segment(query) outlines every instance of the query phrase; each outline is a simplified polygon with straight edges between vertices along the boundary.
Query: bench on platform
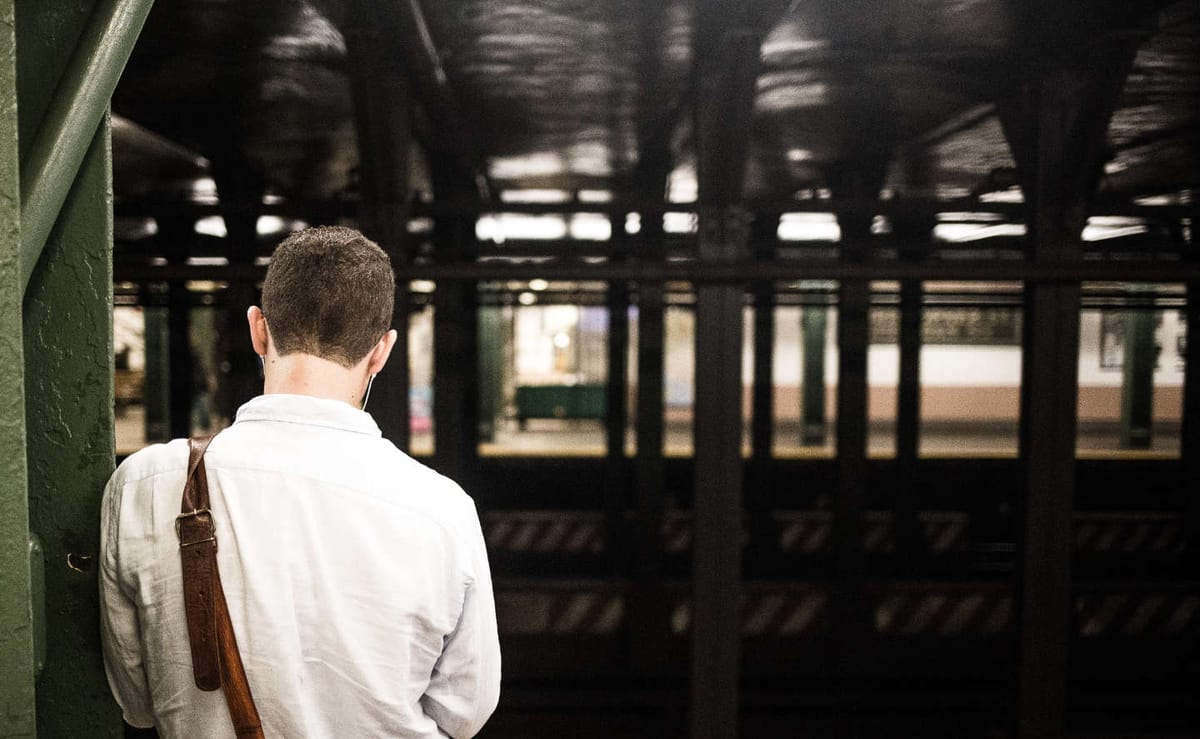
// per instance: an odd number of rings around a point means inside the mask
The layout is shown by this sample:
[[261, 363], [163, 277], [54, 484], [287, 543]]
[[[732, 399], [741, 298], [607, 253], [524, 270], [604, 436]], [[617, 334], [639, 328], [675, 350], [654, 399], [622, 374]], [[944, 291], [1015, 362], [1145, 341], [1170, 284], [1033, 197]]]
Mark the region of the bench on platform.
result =
[[577, 384], [575, 385], [521, 385], [516, 387], [516, 406], [519, 425], [523, 430], [529, 418], [580, 419], [590, 419], [601, 420], [605, 419], [605, 386], [601, 384]]

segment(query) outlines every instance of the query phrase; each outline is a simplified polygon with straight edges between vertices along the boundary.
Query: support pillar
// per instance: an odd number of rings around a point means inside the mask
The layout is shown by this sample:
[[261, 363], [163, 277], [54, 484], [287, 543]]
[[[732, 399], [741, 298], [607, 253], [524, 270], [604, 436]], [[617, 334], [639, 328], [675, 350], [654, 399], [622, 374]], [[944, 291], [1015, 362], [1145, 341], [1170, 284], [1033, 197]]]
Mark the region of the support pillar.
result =
[[827, 436], [826, 402], [825, 359], [828, 308], [823, 304], [805, 304], [801, 310], [801, 338], [803, 349], [801, 391], [801, 446], [823, 446]]
[[45, 736], [100, 735], [104, 727], [118, 725], [102, 669], [98, 630], [79, 627], [99, 623], [95, 565], [99, 546], [98, 515], [103, 489], [113, 469], [114, 449], [112, 315], [112, 208], [103, 196], [111, 184], [110, 128], [107, 117], [100, 127], [30, 283], [25, 298], [24, 328], [26, 369], [26, 399], [31, 527], [41, 538], [45, 549], [48, 653], [38, 692], [38, 734]]
[[[865, 588], [867, 560], [864, 547], [868, 486], [868, 358], [870, 331], [870, 281], [866, 277], [841, 280], [838, 285], [837, 308], [838, 379], [836, 401], [836, 449], [832, 531], [833, 573], [830, 596], [832, 673], [848, 688], [838, 714], [838, 733], [849, 735], [858, 732], [857, 690], [852, 689], [865, 669], [861, 644], [875, 636], [875, 625]], [[848, 106], [847, 135], [838, 158], [826, 172], [826, 181], [834, 197], [844, 203], [835, 214], [840, 230], [840, 260], [847, 264], [869, 263], [873, 257], [872, 225], [877, 213], [876, 204], [897, 145], [897, 115], [886, 87], [859, 68], [849, 68], [857, 93]]]
[[[767, 462], [771, 459], [774, 430], [774, 394], [773, 389], [775, 330], [775, 285], [770, 282], [759, 282], [753, 286], [754, 304], [754, 369], [752, 399], [751, 446], [753, 459], [758, 463]], [[778, 217], [759, 216], [752, 221], [750, 235], [754, 257], [764, 261], [772, 260], [776, 254]]]
[[368, 409], [379, 425], [383, 435], [404, 451], [411, 448], [411, 432], [409, 392], [411, 384], [408, 340], [411, 294], [407, 271], [409, 252], [407, 226], [412, 195], [411, 178], [411, 108], [408, 78], [398, 66], [395, 55], [388, 52], [371, 10], [356, 1], [351, 8], [345, 29], [358, 143], [361, 190], [359, 225], [362, 231], [389, 253], [396, 276], [392, 325], [399, 335], [387, 365], [374, 382]]
[[[1187, 335], [1185, 349], [1184, 390], [1180, 450], [1182, 473], [1181, 486], [1184, 502], [1182, 513], [1186, 563], [1192, 573], [1200, 572], [1200, 282], [1189, 282], [1187, 286], [1186, 311]], [[1188, 261], [1194, 262], [1200, 261], [1200, 202], [1193, 201], [1190, 217], [1189, 242], [1186, 252]]]
[[[190, 326], [191, 299], [184, 280], [175, 280], [168, 283], [166, 313], [167, 355], [168, 438], [183, 438], [191, 435], [191, 413], [194, 387], [195, 359], [190, 340]], [[194, 224], [189, 218], [173, 222], [165, 219], [159, 219], [159, 233], [157, 238], [171, 263], [185, 264], [193, 238]]]
[[144, 425], [145, 440], [148, 444], [168, 441], [172, 438], [170, 422], [170, 388], [168, 308], [161, 304], [156, 292], [167, 289], [164, 283], [153, 283], [149, 286], [143, 286], [145, 296], [143, 300], [145, 372], [143, 385]]
[[[636, 393], [634, 400], [635, 456], [632, 465], [633, 525], [609, 530], [623, 532], [623, 538], [612, 543], [623, 548], [620, 563], [632, 582], [628, 603], [627, 649], [631, 668], [642, 674], [659, 676], [668, 671], [667, 644], [671, 629], [671, 605], [664, 588], [664, 511], [666, 506], [664, 389], [665, 355], [665, 292], [663, 283], [640, 281], [628, 284], [637, 306]], [[662, 94], [667, 85], [661, 56], [662, 40], [668, 27], [667, 8], [663, 3], [636, 3], [639, 82], [635, 98], [638, 157], [631, 188], [639, 202], [661, 203], [666, 200], [668, 177], [673, 166], [671, 143], [675, 121], [664, 110]], [[666, 260], [662, 211], [639, 212], [640, 232], [630, 243], [629, 258], [653, 266]], [[625, 232], [624, 214], [614, 226], [616, 234]]]
[[[1060, 737], [1065, 713], [1067, 653], [1070, 629], [1071, 583], [1070, 570], [1075, 458], [1080, 286], [1076, 284], [1035, 284], [1026, 286], [1021, 398], [1020, 447], [1024, 493], [1022, 524], [1018, 545], [1020, 572], [1017, 587], [1019, 645], [1018, 688], [1019, 737]], [[1071, 238], [1063, 224], [1053, 223], [1059, 234], [1054, 237], [1060, 253], [1068, 251]]]
[[35, 737], [35, 680], [26, 435], [22, 309], [23, 279], [20, 264], [20, 199], [14, 21], [13, 0], [0, 0], [0, 338], [0, 416], [4, 421], [0, 426], [0, 593], [0, 665], [4, 665], [4, 676], [0, 681], [0, 736]]
[[168, 295], [167, 319], [169, 382], [169, 434], [171, 438], [189, 437], [191, 433], [191, 419], [194, 367], [194, 358], [190, 342], [190, 294], [182, 280], [171, 284]]
[[[434, 363], [433, 384], [434, 468], [469, 487], [468, 477], [474, 468], [473, 462], [477, 456], [479, 415], [478, 348], [478, 299], [476, 283], [464, 281], [440, 281], [434, 295]], [[473, 262], [476, 252], [474, 220], [456, 214], [435, 217], [434, 230], [434, 255], [440, 263]], [[435, 201], [454, 202], [472, 197], [474, 185], [458, 179], [449, 163], [435, 160], [431, 164]]]
[[[628, 402], [629, 398], [628, 361], [630, 334], [629, 314], [630, 296], [629, 284], [625, 281], [613, 281], [608, 284], [607, 302], [608, 320], [607, 375], [605, 402], [606, 458], [605, 473], [606, 477], [604, 506], [606, 539], [606, 552], [615, 573], [623, 573], [632, 554], [630, 537], [625, 517], [630, 483], [630, 468], [626, 454], [626, 431], [629, 421]], [[629, 256], [630, 239], [626, 231], [626, 216], [624, 210], [610, 214], [612, 252], [610, 258], [614, 261], [625, 261]]]
[[1156, 315], [1152, 298], [1135, 299], [1138, 304], [1124, 313], [1124, 353], [1121, 414], [1120, 421], [1120, 447], [1126, 449], [1148, 449], [1152, 446], [1154, 371], [1158, 353], [1155, 338]]
[[[869, 340], [870, 285], [866, 279], [848, 279], [839, 283], [837, 328], [838, 362], [836, 453], [837, 486], [834, 502], [833, 545], [836, 577], [831, 595], [835, 673], [852, 677], [858, 670], [858, 646], [873, 630], [864, 595], [865, 559], [863, 546], [868, 482], [867, 471], [868, 397], [867, 363]], [[830, 173], [829, 182], [835, 196], [857, 202], [870, 202], [877, 198], [887, 166], [887, 157], [881, 155], [872, 159], [846, 162]], [[841, 232], [841, 258], [848, 262], [863, 262], [870, 258], [871, 227], [874, 213], [869, 211], [844, 211], [836, 214]]]
[[[114, 466], [112, 306], [111, 126], [107, 115], [101, 115], [98, 127], [72, 131], [71, 147], [86, 152], [73, 182], [54, 181], [67, 193], [61, 209], [50, 216], [54, 224], [24, 293], [22, 330], [24, 358], [26, 439], [30, 529], [39, 535], [44, 547], [47, 661], [37, 684], [37, 734], [41, 736], [116, 736], [121, 724], [102, 669], [98, 629], [97, 568], [99, 549], [98, 513], [103, 490]], [[28, 169], [30, 149], [49, 110], [56, 105], [72, 58], [96, 12], [110, 10], [103, 2], [47, 3], [15, 3], [15, 27], [18, 35], [17, 84], [21, 177], [27, 184], [36, 174]], [[9, 664], [2, 664], [0, 671], [8, 680]], [[21, 536], [18, 545], [27, 546], [28, 538]]]
[[110, 128], [106, 117], [98, 131], [26, 292], [24, 323], [26, 370], [26, 399], [31, 527], [44, 541], [46, 561], [47, 637], [50, 648], [38, 691], [38, 733], [49, 736], [70, 735], [85, 725], [113, 725], [117, 717], [110, 707], [100, 659], [98, 632], [78, 628], [79, 623], [96, 623], [99, 615], [94, 570], [99, 545], [96, 518], [104, 485], [111, 473], [114, 448], [112, 397], [111, 239], [96, 234], [111, 234], [111, 208], [99, 194], [107, 191], [111, 178]]
[[[1016, 679], [1016, 732], [1019, 737], [1059, 737], [1065, 732], [1068, 647], [1072, 634], [1071, 556], [1077, 422], [1077, 372], [1081, 291], [1080, 282], [1035, 282], [1026, 284], [1019, 450], [1024, 490], [1018, 539], [1019, 564], [1015, 603], [1019, 657]], [[1088, 203], [1103, 167], [1107, 125], [1136, 50], [1137, 40], [1119, 36], [1101, 43], [1023, 83], [997, 106], [1001, 122], [1011, 147], [1026, 201], [1029, 257], [1038, 264], [1079, 260]]]
[[[627, 646], [631, 668], [644, 675], [660, 676], [669, 669], [667, 646], [671, 628], [671, 605], [664, 588], [664, 513], [666, 508], [664, 387], [665, 359], [665, 292], [663, 283], [641, 281], [629, 284], [637, 305], [636, 388], [634, 407], [636, 449], [632, 466], [633, 526], [616, 528], [624, 537], [612, 543], [623, 549], [620, 563], [633, 581], [628, 602]], [[661, 52], [663, 35], [667, 28], [667, 10], [663, 3], [637, 3], [639, 85], [635, 98], [637, 127], [638, 160], [631, 185], [638, 202], [661, 203], [666, 199], [668, 178], [673, 165], [671, 148], [674, 120], [664, 112], [662, 93], [666, 86]], [[639, 213], [640, 232], [630, 243], [629, 258], [654, 266], [666, 260], [662, 212], [656, 210]], [[612, 225], [624, 233], [624, 217]]]
[[504, 397], [505, 339], [508, 323], [505, 319], [502, 307], [496, 306], [479, 307], [479, 389], [480, 393], [479, 426], [480, 442], [494, 442], [498, 423], [502, 420]]
[[[695, 373], [695, 497], [693, 563], [694, 612], [692, 642], [692, 737], [719, 737], [736, 736], [739, 699], [740, 651], [740, 600], [743, 464], [741, 453], [742, 429], [742, 386], [741, 373], [743, 289], [740, 285], [698, 286], [696, 302], [696, 343], [698, 360]], [[735, 259], [747, 241], [745, 216], [733, 211], [713, 217], [701, 239], [701, 259]]]
[[[606, 447], [610, 470], [623, 467], [625, 458], [625, 439], [627, 426], [629, 323], [628, 317], [630, 294], [628, 283], [614, 280], [608, 287], [607, 299], [608, 319], [607, 377], [605, 405]], [[610, 259], [615, 262], [627, 260], [629, 252], [629, 238], [625, 231], [625, 213], [619, 212], [610, 216], [612, 252]]]
[[[670, 669], [666, 646], [672, 630], [670, 600], [666, 594], [664, 571], [664, 518], [666, 506], [666, 466], [664, 461], [666, 430], [664, 394], [666, 337], [665, 318], [665, 288], [661, 282], [640, 281], [625, 283], [637, 308], [637, 374], [634, 400], [635, 456], [630, 467], [631, 479], [622, 487], [632, 492], [632, 522], [613, 522], [607, 533], [620, 535], [610, 541], [618, 550], [619, 572], [627, 573], [632, 582], [628, 603], [628, 650], [630, 666], [640, 674], [659, 677]], [[637, 2], [636, 11], [638, 84], [635, 99], [637, 128], [637, 161], [630, 188], [640, 203], [665, 204], [668, 178], [672, 168], [671, 141], [676, 123], [661, 101], [669, 84], [662, 62], [662, 40], [668, 29], [668, 7], [660, 2]], [[642, 228], [628, 240], [630, 260], [653, 266], [665, 263], [666, 253], [661, 210], [637, 213]], [[624, 248], [625, 214], [618, 214], [612, 228], [618, 252]], [[610, 298], [616, 301], [620, 289], [612, 283]], [[610, 456], [616, 439], [610, 437]], [[628, 12], [614, 5], [614, 12]]]
[[[742, 438], [742, 357], [745, 284], [701, 284], [696, 287], [696, 347], [694, 435], [694, 529], [692, 590], [691, 733], [693, 739], [726, 739], [737, 736], [739, 723], [741, 648], [740, 601], [741, 597], [743, 481]], [[700, 260], [709, 263], [735, 262], [748, 258], [750, 216], [740, 207], [753, 108], [762, 37], [747, 25], [716, 26], [724, 6], [700, 11], [711, 13], [699, 33], [694, 117], [696, 130], [699, 209], [698, 240]]]
[[607, 367], [608, 383], [606, 393], [606, 447], [610, 465], [616, 467], [624, 467], [626, 430], [628, 423], [627, 404], [628, 400], [629, 298], [628, 286], [624, 282], [610, 284], [608, 295], [608, 327]]
[[[923, 314], [923, 283], [919, 280], [903, 280], [900, 285], [899, 326], [899, 371], [897, 393], [896, 440], [896, 496], [893, 507], [897, 549], [906, 558], [919, 558], [926, 554], [926, 543], [917, 515], [919, 505], [916, 475], [919, 452], [921, 384], [920, 379]], [[915, 214], [895, 215], [892, 220], [893, 237], [899, 242], [899, 252], [902, 259], [917, 261], [923, 260], [928, 253], [936, 220], [934, 214]]]
[[[775, 293], [775, 285], [771, 281], [754, 284], [754, 369], [752, 402], [750, 478], [748, 482], [747, 503], [751, 518], [749, 557], [757, 563], [770, 562], [778, 549], [778, 535], [773, 516], [775, 506], [773, 466], [774, 414]], [[754, 255], [760, 260], [770, 260], [775, 257], [779, 216], [757, 216], [751, 224], [751, 239]]]
[[[633, 467], [635, 501], [631, 572], [633, 584], [629, 606], [629, 649], [633, 666], [643, 673], [663, 671], [666, 661], [666, 635], [669, 629], [670, 608], [663, 589], [663, 533], [665, 502], [665, 474], [664, 457], [665, 435], [664, 379], [665, 365], [665, 310], [664, 287], [662, 283], [640, 282], [636, 286], [637, 322], [636, 454]], [[641, 218], [640, 245], [636, 255], [641, 261], [660, 262], [664, 257], [662, 213], [643, 214]], [[665, 193], [666, 173], [659, 168], [647, 166], [638, 185], [661, 199]]]
[[[222, 414], [231, 422], [242, 404], [263, 392], [262, 366], [250, 340], [246, 314], [249, 307], [261, 303], [260, 291], [255, 281], [242, 279], [229, 282], [227, 293], [223, 338], [226, 361], [221, 370], [225, 371]], [[261, 212], [264, 184], [237, 153], [231, 150], [213, 161], [214, 178], [217, 185], [221, 211], [225, 224], [227, 257], [231, 265], [252, 265], [258, 255], [257, 222]]]

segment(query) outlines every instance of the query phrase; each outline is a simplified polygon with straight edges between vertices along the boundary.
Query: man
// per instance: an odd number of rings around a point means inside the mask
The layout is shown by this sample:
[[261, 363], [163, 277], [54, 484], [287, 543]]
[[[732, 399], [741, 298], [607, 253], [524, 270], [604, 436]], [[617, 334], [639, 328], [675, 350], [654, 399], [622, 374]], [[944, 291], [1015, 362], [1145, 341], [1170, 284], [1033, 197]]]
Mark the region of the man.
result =
[[[218, 564], [237, 641], [266, 737], [470, 737], [480, 729], [499, 700], [500, 660], [492, 588], [484, 542], [473, 502], [456, 484], [411, 459], [386, 440], [364, 408], [372, 379], [384, 366], [398, 335], [390, 326], [395, 281], [388, 258], [380, 248], [350, 228], [312, 228], [290, 236], [276, 249], [264, 283], [262, 306], [248, 309], [251, 342], [264, 363], [264, 394], [243, 405], [232, 426], [215, 436], [205, 458], [216, 535]], [[129, 725], [156, 728], [163, 737], [233, 737], [231, 721], [221, 691], [205, 692], [195, 688], [184, 609], [179, 546], [176, 530], [188, 454], [186, 439], [147, 448], [127, 459], [114, 474], [103, 496], [100, 581], [104, 654], [109, 683]]]

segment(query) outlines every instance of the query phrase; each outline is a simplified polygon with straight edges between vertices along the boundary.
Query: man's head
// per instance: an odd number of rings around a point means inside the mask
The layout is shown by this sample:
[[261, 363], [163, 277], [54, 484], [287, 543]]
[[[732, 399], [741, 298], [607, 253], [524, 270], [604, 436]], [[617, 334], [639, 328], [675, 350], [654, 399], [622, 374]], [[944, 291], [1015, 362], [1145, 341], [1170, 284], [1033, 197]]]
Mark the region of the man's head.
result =
[[273, 254], [263, 287], [262, 310], [276, 355], [283, 356], [298, 353], [313, 355], [350, 369], [360, 363], [386, 335], [392, 319], [395, 280], [389, 258], [380, 247], [355, 230], [343, 227], [318, 227], [296, 232], [280, 243]]

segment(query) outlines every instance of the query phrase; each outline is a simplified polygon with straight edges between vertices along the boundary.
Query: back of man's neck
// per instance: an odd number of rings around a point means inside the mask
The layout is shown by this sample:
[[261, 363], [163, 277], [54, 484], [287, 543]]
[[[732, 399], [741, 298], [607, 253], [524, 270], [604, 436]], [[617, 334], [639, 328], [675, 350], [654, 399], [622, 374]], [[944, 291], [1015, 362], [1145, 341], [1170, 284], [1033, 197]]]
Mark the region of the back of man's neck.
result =
[[347, 368], [335, 362], [312, 355], [296, 353], [283, 356], [269, 355], [264, 365], [264, 394], [291, 394], [343, 401], [356, 408], [361, 406], [362, 399], [361, 395], [362, 373], [359, 368]]

